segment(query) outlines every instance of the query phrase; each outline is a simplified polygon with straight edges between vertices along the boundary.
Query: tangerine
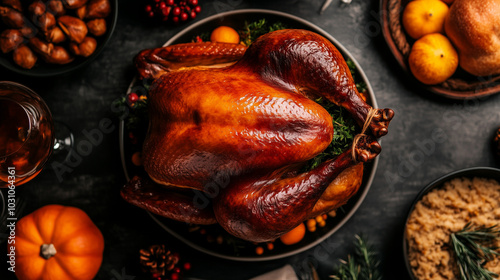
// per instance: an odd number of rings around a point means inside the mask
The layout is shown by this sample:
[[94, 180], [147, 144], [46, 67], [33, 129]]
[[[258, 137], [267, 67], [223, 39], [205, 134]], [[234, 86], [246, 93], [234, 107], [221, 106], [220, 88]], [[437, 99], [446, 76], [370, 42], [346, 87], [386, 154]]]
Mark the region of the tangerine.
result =
[[280, 237], [281, 242], [286, 245], [290, 245], [295, 244], [301, 241], [305, 235], [306, 229], [306, 228], [303, 222], [296, 227], [290, 231], [286, 233]]
[[444, 22], [449, 10], [448, 5], [439, 0], [418, 0], [416, 1], [412, 1], [408, 3], [403, 12], [402, 20], [403, 26], [409, 36], [414, 39], [418, 39], [427, 34], [434, 33], [444, 33]]
[[211, 34], [210, 39], [212, 42], [233, 43], [238, 43], [240, 42], [240, 38], [238, 32], [234, 29], [230, 27], [226, 26], [220, 26], [213, 30]]
[[416, 78], [421, 82], [428, 85], [437, 84], [443, 82], [453, 75], [458, 66], [458, 56], [457, 52], [447, 37], [439, 33], [435, 33], [426, 35], [415, 42], [411, 49], [408, 62], [411, 71]]

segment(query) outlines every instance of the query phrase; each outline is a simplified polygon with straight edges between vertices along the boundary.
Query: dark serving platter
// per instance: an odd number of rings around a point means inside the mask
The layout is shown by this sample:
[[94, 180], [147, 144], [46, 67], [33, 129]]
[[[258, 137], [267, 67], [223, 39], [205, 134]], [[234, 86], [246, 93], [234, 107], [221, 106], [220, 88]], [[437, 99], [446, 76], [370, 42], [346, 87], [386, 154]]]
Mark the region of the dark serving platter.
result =
[[[369, 190], [375, 174], [378, 162], [378, 157], [372, 162], [365, 165], [362, 185], [356, 195], [349, 200], [347, 204], [337, 211], [336, 217], [327, 219], [325, 227], [318, 227], [316, 232], [307, 232], [304, 238], [299, 243], [292, 245], [285, 245], [275, 241], [273, 250], [266, 250], [261, 256], [255, 253], [255, 244], [226, 235], [221, 245], [216, 242], [207, 242], [206, 233], [204, 237], [196, 227], [151, 214], [151, 218], [159, 224], [167, 232], [193, 248], [216, 257], [240, 261], [262, 261], [282, 258], [296, 254], [311, 248], [335, 233], [355, 212], [363, 201]], [[353, 61], [357, 70], [356, 76], [367, 85], [367, 102], [377, 108], [375, 96], [369, 82], [360, 66], [349, 52], [336, 40], [329, 34], [315, 25], [305, 20], [289, 14], [268, 10], [247, 9], [222, 13], [209, 17], [191, 25], [168, 40], [164, 45], [189, 42], [198, 35], [209, 32], [221, 25], [230, 26], [237, 30], [242, 29], [246, 21], [251, 22], [264, 19], [270, 23], [281, 22], [289, 28], [307, 29], [322, 35], [333, 43], [343, 55]], [[122, 164], [127, 180], [140, 173], [144, 174], [144, 170], [133, 165], [130, 159], [133, 151], [127, 137], [128, 133], [123, 120], [120, 124], [119, 138]], [[216, 236], [225, 234], [220, 226], [215, 225], [208, 227], [204, 226], [203, 230]], [[137, 82], [134, 78], [127, 93], [137, 89]]]

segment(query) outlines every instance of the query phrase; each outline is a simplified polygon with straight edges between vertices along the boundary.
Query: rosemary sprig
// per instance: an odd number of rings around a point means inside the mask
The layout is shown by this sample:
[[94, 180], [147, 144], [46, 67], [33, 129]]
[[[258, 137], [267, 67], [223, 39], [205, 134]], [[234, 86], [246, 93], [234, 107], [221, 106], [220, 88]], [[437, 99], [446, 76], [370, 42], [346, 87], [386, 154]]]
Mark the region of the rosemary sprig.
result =
[[498, 277], [498, 275], [484, 268], [485, 263], [493, 259], [495, 255], [500, 255], [498, 251], [499, 248], [495, 246], [495, 241], [500, 240], [500, 229], [497, 225], [489, 227], [479, 226], [474, 226], [469, 223], [461, 230], [451, 234], [451, 240], [453, 251], [454, 251], [460, 273], [461, 280], [492, 280]]
[[338, 268], [337, 266], [336, 273], [330, 277], [336, 280], [381, 280], [382, 278], [379, 269], [380, 262], [377, 258], [377, 255], [363, 237], [356, 235], [356, 237], [354, 256], [348, 255], [347, 260], [340, 260], [341, 264]]

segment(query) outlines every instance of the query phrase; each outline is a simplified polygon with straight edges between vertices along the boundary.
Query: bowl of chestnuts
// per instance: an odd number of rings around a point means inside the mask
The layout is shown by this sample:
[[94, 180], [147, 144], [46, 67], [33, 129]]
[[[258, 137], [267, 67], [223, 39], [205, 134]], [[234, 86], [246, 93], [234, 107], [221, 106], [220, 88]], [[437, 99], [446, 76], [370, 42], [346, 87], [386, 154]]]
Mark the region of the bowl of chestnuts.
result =
[[102, 50], [110, 38], [116, 24], [118, 9], [118, 0], [0, 0], [0, 65], [16, 73], [37, 77], [45, 77], [63, 74], [84, 66], [94, 59]]

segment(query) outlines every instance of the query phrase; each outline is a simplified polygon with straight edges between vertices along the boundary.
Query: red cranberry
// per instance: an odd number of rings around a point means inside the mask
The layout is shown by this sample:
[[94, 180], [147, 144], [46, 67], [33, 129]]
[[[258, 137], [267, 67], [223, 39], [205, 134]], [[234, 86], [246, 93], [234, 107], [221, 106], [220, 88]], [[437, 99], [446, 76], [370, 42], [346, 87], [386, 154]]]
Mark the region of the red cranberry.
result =
[[185, 262], [183, 266], [184, 270], [186, 270], [187, 271], [191, 269], [191, 264], [188, 262], [186, 262], [186, 264]]
[[190, 5], [194, 6], [198, 5], [198, 0], [190, 0], [189, 3]]
[[174, 0], [166, 0], [166, 4], [170, 6], [174, 5]]
[[181, 11], [182, 10], [178, 7], [174, 7], [172, 12], [174, 16], [176, 16], [180, 15]]
[[182, 13], [180, 17], [180, 18], [182, 21], [186, 21], [189, 17], [187, 13]]
[[192, 10], [190, 14], [190, 16], [192, 19], [196, 18], [196, 14], [197, 15], [195, 11], [196, 10]]
[[196, 6], [194, 9], [194, 10], [196, 13], [200, 13], [201, 11], [201, 7], [200, 6]]
[[146, 5], [145, 10], [148, 14], [150, 11], [151, 13], [152, 9], [151, 5]]
[[132, 92], [133, 93], [129, 93], [127, 97], [127, 100], [129, 104], [132, 104], [136, 102], [139, 98], [137, 94]]

